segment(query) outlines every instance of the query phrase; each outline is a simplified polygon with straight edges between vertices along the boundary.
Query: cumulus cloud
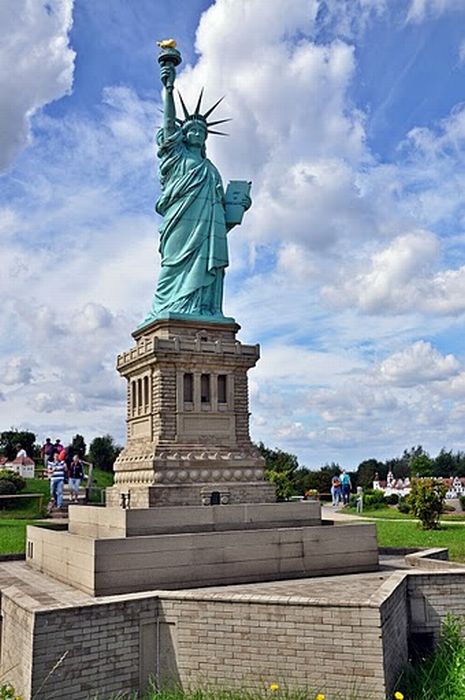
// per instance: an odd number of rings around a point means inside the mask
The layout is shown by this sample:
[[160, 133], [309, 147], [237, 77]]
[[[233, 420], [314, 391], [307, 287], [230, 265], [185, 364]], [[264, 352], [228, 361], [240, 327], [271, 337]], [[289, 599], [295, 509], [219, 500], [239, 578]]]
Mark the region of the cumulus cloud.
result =
[[[439, 245], [435, 235], [425, 231], [420, 231], [399, 236], [385, 249], [373, 254], [367, 270], [342, 281], [341, 286], [325, 286], [322, 290], [322, 298], [331, 303], [344, 306], [356, 303], [365, 313], [401, 313], [417, 307], [419, 299], [424, 293], [424, 280], [421, 273], [426, 272], [437, 259]], [[363, 260], [362, 265], [367, 265]]]
[[391, 384], [407, 387], [444, 379], [456, 374], [460, 367], [460, 363], [452, 354], [442, 355], [429, 343], [424, 341], [419, 341], [411, 346], [385, 359], [379, 366], [379, 372], [382, 378]]
[[[381, 0], [290, 0], [286, 4], [259, 0], [217, 0], [202, 16], [197, 35], [198, 59], [193, 67], [182, 63], [178, 86], [191, 107], [204, 84], [206, 107], [226, 92], [227, 98], [215, 114], [219, 118], [231, 116], [230, 139], [210, 137], [206, 148], [224, 177], [252, 179], [254, 204], [241, 227], [230, 233], [231, 266], [226, 279], [226, 310], [242, 323], [241, 340], [262, 343], [262, 359], [251, 375], [254, 438], [311, 453], [325, 451], [329, 459], [345, 459], [389, 446], [389, 452], [427, 439], [443, 441], [445, 425], [449, 435], [461, 435], [464, 382], [459, 360], [420, 343], [428, 314], [428, 337], [447, 329], [447, 315], [464, 312], [465, 268], [453, 253], [461, 244], [461, 213], [465, 176], [461, 167], [465, 129], [465, 109], [459, 107], [435, 127], [413, 129], [390, 163], [379, 163], [365, 140], [366, 115], [351, 101], [352, 87], [357, 74], [356, 40], [372, 20], [389, 14], [389, 3]], [[124, 429], [124, 383], [114, 371], [114, 355], [130, 345], [129, 333], [146, 314], [154, 289], [158, 264], [156, 222], [153, 210], [157, 189], [152, 127], [159, 122], [156, 100], [139, 96], [134, 89], [120, 85], [105, 88], [96, 119], [69, 111], [59, 120], [37, 111], [33, 121], [40, 131], [9, 181], [9, 203], [0, 209], [0, 231], [5, 242], [0, 283], [6, 332], [11, 346], [10, 377], [22, 375], [12, 360], [26, 357], [33, 343], [36, 363], [19, 399], [15, 384], [4, 384], [9, 414], [19, 416], [22, 423], [64, 436], [77, 432], [112, 433], [121, 440]], [[71, 84], [72, 54], [63, 28], [64, 43], [58, 53], [71, 70], [61, 87], [63, 95]], [[416, 14], [426, 18], [434, 4], [416, 2]], [[444, 241], [439, 234], [446, 229], [457, 234]]]
[[[366, 236], [371, 215], [370, 203], [362, 199], [355, 180], [353, 166], [370, 158], [365, 145], [364, 115], [349, 102], [348, 92], [355, 74], [354, 46], [340, 39], [320, 45], [314, 39], [315, 19], [320, 3], [305, 0], [293, 0], [285, 5], [254, 0], [215, 3], [202, 15], [196, 38], [199, 59], [194, 67], [186, 67], [179, 76], [179, 89], [191, 106], [203, 84], [209, 86], [206, 104], [222, 94], [228, 95], [217, 115], [234, 117], [229, 127], [234, 146], [211, 136], [207, 145], [209, 155], [218, 166], [225, 179], [238, 177], [252, 179], [254, 205], [247, 215], [243, 231], [251, 244], [285, 242], [323, 250], [351, 231]], [[232, 238], [232, 246], [239, 246], [240, 234]]]
[[374, 314], [400, 314], [412, 312], [420, 312], [428, 315], [435, 314], [453, 315], [465, 312], [465, 266], [455, 269], [435, 270], [439, 260], [440, 245], [436, 236], [426, 231], [419, 231], [397, 237], [387, 248], [373, 254], [370, 261], [361, 263], [367, 269], [343, 280], [339, 284], [327, 285], [322, 288], [322, 298], [329, 304], [342, 307], [355, 304], [363, 313]]
[[8, 167], [21, 149], [25, 146], [30, 138], [30, 121], [33, 114], [44, 105], [69, 93], [72, 86], [75, 53], [68, 44], [68, 36], [72, 23], [73, 0], [49, 0], [45, 2], [30, 2], [26, 0], [4, 0], [0, 4], [0, 92], [4, 97], [0, 114], [0, 171]]

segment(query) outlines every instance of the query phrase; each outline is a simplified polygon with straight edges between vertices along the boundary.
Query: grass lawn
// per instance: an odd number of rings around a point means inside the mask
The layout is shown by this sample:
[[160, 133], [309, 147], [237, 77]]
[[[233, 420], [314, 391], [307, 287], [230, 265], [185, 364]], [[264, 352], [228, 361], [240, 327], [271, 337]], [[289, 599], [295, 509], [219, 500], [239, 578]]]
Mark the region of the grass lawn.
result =
[[[413, 516], [410, 514], [406, 514], [399, 512], [396, 508], [384, 507], [377, 509], [365, 509], [361, 515], [363, 517], [369, 518], [396, 519], [401, 519], [412, 520]], [[346, 507], [340, 512], [355, 515], [359, 515], [355, 508], [350, 507]]]
[[376, 523], [378, 538], [378, 542], [380, 546], [400, 547], [446, 547], [449, 549], [450, 559], [457, 561], [465, 561], [465, 526], [458, 524], [444, 523], [439, 530], [434, 530], [426, 531], [419, 528], [417, 523], [413, 522], [396, 522], [380, 521]]
[[[362, 516], [371, 519], [415, 520], [415, 517], [411, 514], [400, 513], [397, 509], [398, 508], [384, 507], [377, 509], [367, 509], [363, 511]], [[455, 514], [446, 513], [446, 514], [441, 515], [441, 520], [453, 522], [465, 522], [465, 513]], [[358, 515], [355, 508], [350, 507], [346, 507], [341, 512], [349, 514]]]
[[35, 520], [19, 519], [6, 519], [2, 518], [0, 521], [0, 554], [17, 554], [25, 552], [26, 527], [28, 524], [32, 524]]
[[[50, 497], [50, 483], [48, 479], [27, 479], [25, 488], [21, 493], [29, 493], [34, 494], [39, 493], [43, 494], [43, 509], [41, 513], [38, 508], [38, 499], [17, 499], [13, 507], [9, 506], [4, 508], [0, 508], [0, 522], [4, 519], [32, 519], [45, 516], [47, 504]], [[93, 489], [91, 496], [91, 501], [101, 502], [100, 490], [112, 485], [113, 483], [113, 473], [94, 468]]]
[[93, 485], [99, 487], [104, 488], [109, 487], [113, 485], [114, 476], [113, 472], [110, 472], [95, 468], [94, 467], [93, 474]]
[[34, 498], [30, 499], [17, 499], [13, 507], [9, 506], [0, 509], [0, 522], [5, 519], [10, 520], [14, 518], [23, 519], [31, 519], [41, 517], [45, 514], [50, 492], [50, 484], [48, 479], [27, 479], [25, 488], [19, 493], [28, 494], [43, 494], [43, 512], [40, 512], [38, 506], [38, 499]]

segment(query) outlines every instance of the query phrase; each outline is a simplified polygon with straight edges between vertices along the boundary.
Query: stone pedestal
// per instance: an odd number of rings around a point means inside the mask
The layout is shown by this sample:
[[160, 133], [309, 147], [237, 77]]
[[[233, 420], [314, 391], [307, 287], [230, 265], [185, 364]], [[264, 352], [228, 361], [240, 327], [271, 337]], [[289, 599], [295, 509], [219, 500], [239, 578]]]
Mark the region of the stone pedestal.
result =
[[264, 481], [264, 460], [250, 440], [247, 372], [259, 359], [259, 345], [244, 345], [235, 338], [240, 326], [234, 323], [208, 323], [180, 320], [160, 320], [135, 332], [136, 347], [118, 356], [117, 369], [127, 380], [127, 444], [115, 462], [115, 485], [107, 490], [107, 505], [116, 506], [129, 497], [131, 507], [144, 508], [161, 505], [201, 505], [239, 503], [267, 503], [275, 501], [274, 486]]

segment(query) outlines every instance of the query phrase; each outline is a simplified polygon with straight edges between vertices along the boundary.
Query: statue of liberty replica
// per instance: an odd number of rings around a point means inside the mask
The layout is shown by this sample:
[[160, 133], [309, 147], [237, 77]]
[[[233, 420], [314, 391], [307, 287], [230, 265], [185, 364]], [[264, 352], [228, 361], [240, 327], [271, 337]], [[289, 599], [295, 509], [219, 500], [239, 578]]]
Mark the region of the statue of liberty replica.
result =
[[161, 80], [164, 86], [164, 100], [163, 123], [157, 134], [161, 194], [155, 209], [163, 218], [160, 234], [161, 269], [151, 311], [143, 325], [156, 319], [195, 317], [209, 322], [225, 320], [222, 311], [224, 272], [228, 264], [227, 231], [241, 221], [244, 210], [250, 207], [251, 201], [248, 195], [250, 183], [238, 181], [231, 183], [225, 195], [219, 172], [206, 155], [207, 134], [224, 134], [211, 128], [228, 120], [208, 121], [209, 117], [222, 100], [217, 102], [202, 115], [201, 110], [203, 90], [200, 95], [194, 111], [190, 113], [180, 95], [184, 118], [177, 118], [173, 93], [176, 67], [182, 60], [173, 40], [158, 43], [163, 47], [159, 58]]
[[164, 88], [163, 124], [157, 133], [161, 193], [155, 209], [163, 218], [160, 228], [161, 269], [151, 309], [145, 321], [132, 333], [137, 346], [118, 356], [117, 369], [127, 380], [127, 444], [115, 462], [115, 485], [107, 490], [107, 504], [137, 507], [274, 502], [274, 487], [263, 480], [264, 461], [250, 439], [247, 372], [259, 359], [259, 347], [244, 345], [235, 338], [239, 327], [233, 318], [224, 316], [222, 308], [225, 269], [228, 265], [227, 233], [232, 227], [241, 223], [244, 212], [251, 206], [248, 181], [231, 181], [225, 191], [218, 170], [206, 155], [206, 141], [210, 134], [224, 134], [213, 128], [229, 119], [213, 121], [210, 117], [223, 98], [202, 113], [203, 89], [193, 111], [189, 111], [179, 94], [182, 116], [177, 115], [173, 92], [177, 67], [182, 61], [174, 40], [158, 41], [161, 82]]

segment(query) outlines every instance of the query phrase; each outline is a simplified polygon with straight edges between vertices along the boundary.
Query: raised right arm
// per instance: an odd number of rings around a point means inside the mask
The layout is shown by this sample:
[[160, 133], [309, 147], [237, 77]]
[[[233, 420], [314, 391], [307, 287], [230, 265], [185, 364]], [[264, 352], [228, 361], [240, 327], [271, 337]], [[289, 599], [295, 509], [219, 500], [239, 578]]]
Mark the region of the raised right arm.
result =
[[172, 135], [176, 130], [176, 121], [175, 123], [176, 113], [173, 92], [174, 81], [175, 77], [175, 67], [171, 64], [166, 64], [160, 68], [160, 77], [162, 82], [165, 87], [164, 96], [164, 108], [163, 112], [164, 116], [163, 123], [163, 128], [165, 137]]

